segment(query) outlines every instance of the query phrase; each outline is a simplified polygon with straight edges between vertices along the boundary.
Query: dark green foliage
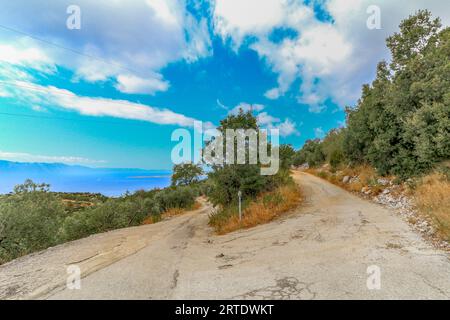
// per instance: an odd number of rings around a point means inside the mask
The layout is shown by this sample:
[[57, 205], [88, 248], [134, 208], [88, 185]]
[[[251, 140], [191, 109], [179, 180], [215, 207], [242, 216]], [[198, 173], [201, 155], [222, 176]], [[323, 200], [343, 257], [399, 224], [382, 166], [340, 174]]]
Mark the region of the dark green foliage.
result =
[[[207, 175], [213, 186], [209, 196], [210, 200], [216, 205], [220, 205], [225, 206], [237, 201], [238, 190], [242, 192], [244, 198], [255, 196], [265, 188], [268, 179], [260, 174], [260, 165], [251, 165], [225, 164], [227, 165], [213, 166], [212, 171]], [[257, 119], [249, 112], [245, 112], [241, 109], [237, 115], [230, 115], [221, 121], [218, 130], [224, 135], [224, 154], [226, 154], [225, 150], [226, 144], [226, 129], [253, 129], [258, 130]], [[235, 151], [237, 143], [235, 140]], [[234, 156], [237, 157], [237, 151]]]
[[69, 216], [64, 222], [61, 229], [61, 241], [68, 241], [84, 237], [93, 234], [127, 227], [140, 225], [144, 219], [150, 216], [159, 217], [163, 211], [173, 208], [190, 208], [195, 202], [195, 198], [198, 194], [197, 190], [190, 187], [173, 187], [160, 190], [141, 191], [119, 198], [112, 198], [101, 204], [86, 209]]
[[49, 185], [38, 185], [27, 179], [24, 185], [17, 186], [12, 194], [1, 199], [0, 204], [0, 264], [20, 256], [57, 244], [57, 235], [61, 224], [65, 217], [65, 213], [63, 204], [55, 195], [48, 192]]
[[68, 200], [84, 202], [103, 202], [105, 201], [109, 198], [99, 193], [67, 193], [59, 192], [54, 194], [58, 195], [61, 199], [66, 200]]
[[326, 161], [330, 164], [333, 170], [335, 170], [342, 164], [346, 163], [346, 158], [344, 154], [344, 145], [345, 131], [344, 127], [339, 129], [334, 129], [329, 132], [324, 139], [322, 143], [322, 151], [325, 156]]
[[294, 158], [294, 165], [301, 165], [306, 163], [312, 167], [318, 166], [324, 163], [325, 159], [325, 155], [323, 151], [321, 142], [318, 138], [314, 140], [307, 140], [303, 148], [299, 150]]
[[284, 144], [279, 147], [280, 166], [281, 170], [288, 170], [291, 166], [293, 164], [295, 155], [295, 151], [291, 145]]
[[[450, 28], [442, 29], [439, 19], [433, 19], [429, 11], [420, 11], [401, 23], [400, 31], [387, 39], [387, 43], [392, 55], [392, 63], [379, 62], [376, 78], [371, 85], [364, 85], [361, 98], [355, 108], [347, 108], [347, 127], [339, 132], [329, 134], [318, 148], [317, 143], [308, 142], [298, 155], [297, 162], [308, 162], [312, 166], [317, 165], [319, 157], [314, 157], [320, 147], [328, 162], [334, 167], [345, 162], [352, 164], [370, 163], [381, 175], [392, 174], [404, 179], [430, 171], [439, 163], [450, 159]], [[331, 151], [328, 144], [332, 139], [332, 147]]]
[[195, 190], [189, 187], [179, 187], [175, 188], [171, 188], [165, 189], [157, 193], [154, 199], [155, 204], [159, 207], [161, 211], [165, 211], [172, 208], [188, 208], [192, 207], [195, 202], [196, 192]]
[[104, 232], [116, 229], [139, 225], [148, 216], [152, 213], [153, 203], [148, 199], [137, 199], [133, 201], [121, 199], [110, 199], [101, 205], [78, 212], [68, 217], [63, 223], [60, 236], [62, 241], [68, 241], [84, 237], [92, 234]]
[[423, 173], [432, 169], [437, 163], [450, 158], [449, 140], [450, 88], [450, 32], [448, 28], [440, 31], [440, 23], [438, 19], [433, 20], [429, 11], [420, 11], [415, 15], [410, 17], [401, 23], [400, 32], [387, 39], [388, 46], [391, 51], [393, 60], [390, 66], [385, 63], [380, 63], [376, 79], [371, 86], [364, 86], [363, 95], [356, 108], [348, 111], [348, 129], [345, 144], [345, 151], [349, 158], [356, 162], [367, 162], [373, 165], [380, 174], [394, 174], [404, 178]]
[[[44, 184], [39, 185], [28, 180], [22, 185], [17, 186], [12, 194], [0, 197], [0, 264], [29, 253], [47, 248], [54, 245], [88, 236], [94, 234], [127, 227], [140, 225], [147, 217], [152, 216], [154, 221], [158, 221], [163, 211], [172, 208], [190, 208], [195, 202], [195, 198], [202, 193], [203, 182], [201, 182], [192, 187], [173, 187], [161, 190], [140, 191], [117, 198], [108, 198], [96, 195], [78, 194], [73, 195], [49, 192], [49, 185]], [[65, 202], [68, 198], [72, 201], [96, 200], [85, 207], [80, 206], [75, 210]]]
[[330, 157], [329, 162], [333, 170], [336, 170], [339, 166], [341, 164], [344, 162], [345, 158], [344, 154], [342, 150], [333, 150], [330, 155]]
[[260, 175], [260, 167], [254, 165], [229, 165], [219, 168], [217, 168], [209, 174], [209, 178], [214, 185], [209, 195], [210, 200], [215, 204], [226, 205], [237, 201], [238, 191], [242, 192], [244, 198], [250, 197], [254, 197], [268, 188], [268, 177]]
[[[238, 195], [238, 191], [241, 191], [244, 199], [254, 198], [263, 191], [271, 190], [279, 183], [286, 180], [285, 173], [289, 168], [294, 151], [291, 146], [281, 145], [279, 151], [281, 163], [277, 176], [265, 176], [261, 175], [261, 164], [228, 164], [212, 167], [212, 171], [208, 175], [209, 181], [211, 188], [208, 196], [212, 203], [224, 207], [237, 202]], [[226, 145], [226, 135], [225, 133], [227, 129], [252, 129], [259, 130], [256, 117], [250, 112], [245, 112], [241, 109], [237, 115], [230, 115], [221, 121], [218, 130], [223, 133], [224, 139], [224, 149]], [[235, 139], [235, 151], [237, 143]], [[237, 157], [237, 151], [234, 156]], [[248, 158], [248, 152], [245, 157]]]
[[184, 185], [184, 186], [192, 184], [198, 182], [200, 178], [203, 173], [203, 171], [200, 165], [189, 163], [184, 163], [182, 164], [174, 165], [172, 179], [172, 186]]

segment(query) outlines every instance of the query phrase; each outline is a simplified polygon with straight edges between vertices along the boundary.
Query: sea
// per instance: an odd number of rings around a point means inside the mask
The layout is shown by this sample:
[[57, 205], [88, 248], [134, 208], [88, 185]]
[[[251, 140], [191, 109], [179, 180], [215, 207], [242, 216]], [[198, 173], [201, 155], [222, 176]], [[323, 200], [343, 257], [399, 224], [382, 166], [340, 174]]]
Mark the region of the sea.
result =
[[100, 193], [106, 196], [113, 197], [117, 197], [129, 192], [134, 192], [138, 190], [149, 190], [157, 188], [164, 188], [170, 185], [171, 179], [171, 171], [167, 170], [120, 169], [108, 168], [92, 168], [80, 166], [73, 166], [62, 164], [32, 163], [21, 163], [5, 161], [0, 161], [0, 194], [5, 194], [11, 192], [16, 185], [23, 183], [26, 179], [30, 179], [37, 183], [45, 183], [50, 184], [50, 190], [57, 192], [79, 192]]

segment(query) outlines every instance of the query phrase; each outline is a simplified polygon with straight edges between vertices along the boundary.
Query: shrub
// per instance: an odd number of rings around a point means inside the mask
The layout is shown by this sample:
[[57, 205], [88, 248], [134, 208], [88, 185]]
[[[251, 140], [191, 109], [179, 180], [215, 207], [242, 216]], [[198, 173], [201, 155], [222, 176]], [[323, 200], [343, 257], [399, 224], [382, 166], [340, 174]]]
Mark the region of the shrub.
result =
[[178, 187], [174, 188], [170, 188], [162, 190], [155, 195], [154, 200], [161, 212], [166, 211], [173, 208], [189, 208], [193, 206], [195, 202], [195, 198], [197, 195], [197, 190], [193, 188], [189, 187]]
[[109, 199], [104, 203], [95, 207], [90, 208], [67, 217], [63, 224], [60, 236], [62, 241], [68, 241], [77, 239], [88, 236], [92, 234], [99, 233], [121, 228], [140, 225], [145, 218], [153, 213], [154, 204], [148, 199], [136, 199], [133, 201], [121, 199]]
[[364, 85], [363, 94], [355, 109], [348, 109], [346, 138], [344, 142], [344, 146], [347, 156], [355, 162], [368, 162], [377, 169], [379, 175], [394, 174], [405, 180], [410, 177], [431, 171], [437, 163], [450, 158], [450, 81], [448, 77], [450, 56], [450, 28], [442, 28], [439, 19], [433, 19], [429, 11], [421, 10], [400, 23], [400, 31], [387, 39], [387, 45], [392, 55], [392, 63], [381, 62], [378, 67], [376, 79], [371, 85]]
[[305, 144], [302, 149], [298, 151], [293, 160], [294, 165], [301, 165], [307, 162], [311, 167], [315, 167], [320, 165], [324, 163], [325, 159], [325, 155], [323, 152], [322, 145], [320, 139], [316, 139], [314, 140], [308, 140]]
[[16, 187], [13, 194], [2, 198], [0, 202], [0, 263], [19, 257], [26, 254], [52, 246], [58, 243], [57, 236], [60, 226], [65, 216], [64, 206], [57, 196], [48, 192], [48, 185], [37, 185], [28, 179], [24, 184]]
[[343, 153], [342, 150], [335, 150], [331, 153], [329, 162], [333, 170], [336, 170], [340, 164], [342, 164], [345, 158]]
[[242, 207], [243, 215], [242, 221], [239, 220], [238, 206], [231, 206], [220, 208], [210, 215], [209, 224], [214, 227], [217, 233], [223, 234], [243, 228], [248, 228], [271, 221], [283, 213], [295, 208], [299, 205], [302, 199], [299, 188], [294, 183], [289, 185], [280, 187], [273, 191], [261, 194], [255, 199], [248, 199], [244, 202]]

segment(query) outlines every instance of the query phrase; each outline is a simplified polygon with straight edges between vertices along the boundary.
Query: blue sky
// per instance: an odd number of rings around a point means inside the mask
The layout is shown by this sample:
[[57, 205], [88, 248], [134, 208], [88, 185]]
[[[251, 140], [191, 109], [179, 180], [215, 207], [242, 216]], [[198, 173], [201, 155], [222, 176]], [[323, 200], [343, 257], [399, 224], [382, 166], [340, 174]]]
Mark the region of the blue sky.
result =
[[[441, 17], [446, 25], [450, 18], [444, 1], [395, 1], [318, 0], [298, 1], [276, 0], [224, 0], [196, 2], [187, 0], [77, 1], [81, 14], [81, 30], [67, 29], [67, 8], [73, 1], [0, 1], [0, 159], [36, 162], [58, 162], [107, 167], [136, 167], [150, 169], [171, 169], [170, 153], [175, 143], [171, 141], [171, 132], [180, 127], [192, 128], [193, 121], [200, 120], [207, 126], [218, 124], [220, 120], [240, 107], [253, 109], [262, 127], [280, 128], [281, 143], [289, 143], [298, 148], [308, 139], [319, 137], [332, 128], [341, 126], [345, 118], [344, 106], [356, 104], [362, 85], [373, 79], [377, 61], [389, 58], [383, 39], [397, 30], [399, 21], [420, 8], [428, 8]], [[369, 5], [378, 5], [381, 11], [381, 29], [371, 30], [366, 27]]]

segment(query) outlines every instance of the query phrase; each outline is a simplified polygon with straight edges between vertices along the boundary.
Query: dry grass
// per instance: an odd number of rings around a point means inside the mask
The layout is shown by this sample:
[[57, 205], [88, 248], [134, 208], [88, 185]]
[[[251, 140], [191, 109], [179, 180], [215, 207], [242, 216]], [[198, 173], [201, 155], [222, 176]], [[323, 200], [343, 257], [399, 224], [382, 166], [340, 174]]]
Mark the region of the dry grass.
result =
[[[318, 169], [312, 168], [305, 171], [328, 181], [345, 189], [351, 192], [360, 192], [365, 187], [370, 186], [373, 195], [377, 194], [383, 191], [383, 187], [377, 184], [378, 176], [376, 172], [372, 167], [365, 165], [362, 165], [354, 167], [346, 167], [341, 169], [334, 173], [320, 168]], [[358, 179], [355, 179], [349, 183], [343, 183], [343, 179], [345, 176], [354, 177], [358, 176]]]
[[142, 223], [142, 225], [150, 225], [158, 222], [161, 221], [161, 217], [157, 216], [148, 216]]
[[234, 210], [223, 210], [210, 218], [210, 223], [215, 229], [218, 234], [225, 234], [236, 230], [250, 228], [262, 224], [270, 222], [282, 214], [295, 208], [298, 207], [302, 200], [301, 192], [297, 185], [292, 184], [292, 185], [280, 187], [274, 191], [262, 194], [254, 201], [247, 205], [243, 212], [243, 217], [241, 222], [239, 219], [238, 213]]
[[422, 181], [415, 190], [415, 197], [416, 203], [420, 210], [431, 217], [435, 223], [438, 232], [446, 241], [450, 241], [450, 181], [443, 175], [436, 173], [423, 178]]

